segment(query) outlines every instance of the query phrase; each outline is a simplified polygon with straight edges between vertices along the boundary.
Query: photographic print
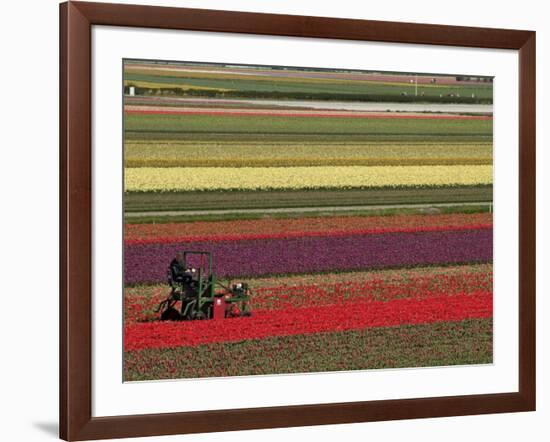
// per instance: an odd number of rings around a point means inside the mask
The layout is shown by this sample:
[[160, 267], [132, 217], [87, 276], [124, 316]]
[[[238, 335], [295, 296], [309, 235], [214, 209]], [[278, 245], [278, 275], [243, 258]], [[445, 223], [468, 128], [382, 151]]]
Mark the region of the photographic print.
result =
[[490, 364], [493, 360], [493, 78], [457, 73], [396, 72], [129, 59], [123, 61], [124, 131], [124, 381], [287, 374], [358, 370]]

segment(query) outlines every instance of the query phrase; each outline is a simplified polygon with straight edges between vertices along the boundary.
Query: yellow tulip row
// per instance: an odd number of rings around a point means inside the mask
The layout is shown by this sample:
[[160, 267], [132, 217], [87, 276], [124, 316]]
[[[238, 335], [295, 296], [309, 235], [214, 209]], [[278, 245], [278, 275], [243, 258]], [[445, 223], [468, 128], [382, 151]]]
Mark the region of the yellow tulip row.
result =
[[491, 165], [445, 166], [345, 166], [299, 167], [244, 167], [234, 168], [192, 167], [154, 168], [146, 167], [125, 169], [125, 191], [131, 192], [158, 191], [193, 191], [236, 190], [333, 189], [387, 187], [409, 187], [471, 185], [483, 185], [492, 184], [493, 170]]

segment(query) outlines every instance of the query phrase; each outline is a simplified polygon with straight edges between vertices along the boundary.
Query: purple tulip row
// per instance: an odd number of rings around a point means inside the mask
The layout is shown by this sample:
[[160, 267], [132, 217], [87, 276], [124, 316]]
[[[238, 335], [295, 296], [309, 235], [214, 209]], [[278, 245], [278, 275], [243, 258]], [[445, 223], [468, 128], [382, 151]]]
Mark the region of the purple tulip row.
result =
[[481, 230], [355, 235], [344, 237], [312, 237], [308, 238], [225, 241], [212, 243], [204, 242], [193, 242], [170, 244], [129, 245], [125, 247], [125, 283], [158, 282], [166, 280], [167, 268], [177, 251], [190, 250], [202, 250], [212, 252], [214, 272], [218, 278], [250, 276], [269, 274], [307, 273], [398, 266], [426, 265], [447, 263], [486, 262], [492, 260], [493, 242], [493, 229], [479, 229]]

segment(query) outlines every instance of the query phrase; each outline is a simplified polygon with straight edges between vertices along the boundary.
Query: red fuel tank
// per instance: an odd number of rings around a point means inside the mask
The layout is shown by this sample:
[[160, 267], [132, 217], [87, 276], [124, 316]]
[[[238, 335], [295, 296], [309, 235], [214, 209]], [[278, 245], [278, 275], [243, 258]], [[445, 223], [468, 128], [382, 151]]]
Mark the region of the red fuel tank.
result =
[[225, 319], [226, 305], [225, 297], [221, 296], [223, 297], [217, 297], [214, 299], [213, 312], [213, 319]]

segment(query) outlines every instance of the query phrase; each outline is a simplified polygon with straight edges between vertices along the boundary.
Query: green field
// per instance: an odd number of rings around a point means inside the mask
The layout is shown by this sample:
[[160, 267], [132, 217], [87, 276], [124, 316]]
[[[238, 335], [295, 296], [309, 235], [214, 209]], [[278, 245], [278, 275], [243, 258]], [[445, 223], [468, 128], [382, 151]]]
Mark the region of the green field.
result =
[[255, 142], [261, 145], [266, 142], [280, 141], [290, 143], [321, 142], [332, 142], [336, 143], [349, 142], [355, 143], [360, 142], [368, 143], [373, 142], [428, 142], [432, 143], [439, 142], [469, 142], [473, 143], [492, 142], [492, 133], [486, 134], [459, 132], [452, 134], [437, 132], [429, 134], [423, 133], [345, 133], [339, 134], [325, 133], [321, 134], [315, 133], [295, 133], [291, 134], [283, 133], [250, 133], [244, 132], [236, 133], [210, 132], [206, 131], [198, 132], [176, 131], [172, 132], [152, 129], [148, 131], [138, 129], [133, 131], [125, 129], [125, 141], [193, 141], [202, 142], [207, 141], [220, 142]]
[[[138, 381], [486, 364], [493, 363], [493, 236], [493, 145], [492, 78], [483, 77], [195, 63], [124, 61], [124, 163], [123, 188], [124, 287], [123, 298], [124, 336], [123, 381]], [[167, 321], [162, 306], [166, 297], [180, 309], [201, 307], [200, 297], [209, 296], [213, 306], [238, 300], [237, 280], [250, 299], [213, 321]], [[186, 279], [181, 285], [165, 273], [178, 251], [203, 250], [210, 254], [210, 261], [199, 258], [180, 263]], [[202, 311], [185, 311], [188, 318], [204, 318], [214, 308], [205, 303]]]
[[464, 187], [444, 187], [422, 188], [347, 190], [339, 190], [277, 191], [181, 192], [136, 192], [126, 193], [124, 199], [125, 211], [130, 212], [163, 211], [183, 211], [221, 209], [255, 209], [270, 208], [319, 207], [369, 205], [425, 204], [442, 203], [487, 202], [492, 201], [492, 186], [466, 186]]
[[440, 84], [419, 84], [417, 90], [410, 80], [410, 76], [404, 78], [402, 82], [394, 82], [374, 80], [364, 75], [346, 78], [318, 78], [309, 74], [303, 75], [305, 71], [295, 71], [296, 75], [279, 76], [276, 71], [271, 75], [252, 70], [236, 72], [219, 72], [181, 71], [157, 69], [146, 69], [129, 65], [125, 74], [125, 85], [132, 85], [142, 89], [144, 93], [154, 90], [162, 90], [194, 95], [207, 96], [223, 95], [234, 97], [255, 97], [287, 99], [291, 98], [344, 99], [353, 97], [363, 101], [386, 101], [390, 100], [421, 101], [448, 101], [459, 102], [492, 102], [492, 84], [480, 82], [464, 83], [448, 85]]
[[[124, 76], [127, 83], [138, 82], [156, 83], [160, 88], [164, 84], [175, 86], [180, 85], [186, 87], [203, 87], [215, 89], [227, 89], [247, 92], [252, 91], [258, 93], [264, 92], [301, 93], [354, 94], [399, 95], [403, 92], [415, 94], [415, 84], [402, 84], [392, 85], [387, 83], [342, 81], [338, 82], [309, 82], [301, 81], [285, 82], [278, 79], [273, 80], [268, 77], [264, 80], [199, 78], [163, 75], [138, 74], [128, 73]], [[492, 98], [492, 88], [485, 86], [447, 86], [419, 85], [419, 91], [429, 96], [436, 96], [453, 93], [474, 94], [480, 98]]]
[[[215, 114], [210, 115], [136, 114], [126, 113], [124, 122], [125, 136], [125, 167], [129, 169], [139, 168], [210, 167], [220, 169], [215, 173], [224, 174], [224, 168], [322, 166], [476, 166], [492, 164], [493, 119], [337, 118]], [[212, 210], [317, 207], [321, 209], [344, 206], [492, 202], [492, 185], [469, 185], [425, 188], [374, 188], [365, 190], [213, 191], [125, 192], [125, 212], [199, 211]], [[205, 88], [230, 90], [247, 98], [267, 97], [272, 92], [284, 107], [284, 98], [295, 98], [299, 95], [324, 94], [332, 100], [344, 95], [380, 95], [393, 100], [405, 90], [411, 93], [415, 86], [405, 82], [397, 83], [318, 78], [305, 78], [298, 72], [296, 77], [260, 76], [252, 71], [249, 76], [209, 72], [148, 70], [130, 65], [125, 77], [126, 83], [133, 81], [152, 82], [161, 85], [179, 85], [186, 88]], [[427, 94], [459, 94], [463, 97], [474, 95], [492, 100], [492, 83], [472, 83], [447, 86], [438, 84], [421, 85], [418, 90]], [[207, 99], [200, 106], [209, 106]], [[220, 107], [215, 101], [211, 106]]]
[[447, 214], [458, 213], [469, 214], [490, 212], [493, 208], [488, 204], [458, 204], [449, 206], [433, 207], [403, 208], [381, 208], [340, 210], [336, 211], [319, 209], [311, 211], [301, 211], [297, 210], [274, 212], [256, 212], [246, 211], [231, 213], [189, 214], [179, 211], [177, 215], [160, 215], [153, 212], [126, 212], [124, 224], [154, 224], [208, 221], [231, 221], [242, 220], [271, 219], [343, 216], [383, 216], [406, 215]]
[[144, 133], [152, 134], [173, 133], [187, 134], [192, 133], [225, 134], [259, 134], [263, 136], [280, 134], [313, 135], [319, 136], [346, 135], [389, 135], [405, 137], [409, 135], [428, 135], [445, 137], [466, 134], [470, 137], [477, 136], [481, 139], [492, 136], [492, 120], [445, 119], [377, 118], [332, 118], [264, 116], [204, 115], [126, 114], [125, 121], [125, 131], [135, 134]]

